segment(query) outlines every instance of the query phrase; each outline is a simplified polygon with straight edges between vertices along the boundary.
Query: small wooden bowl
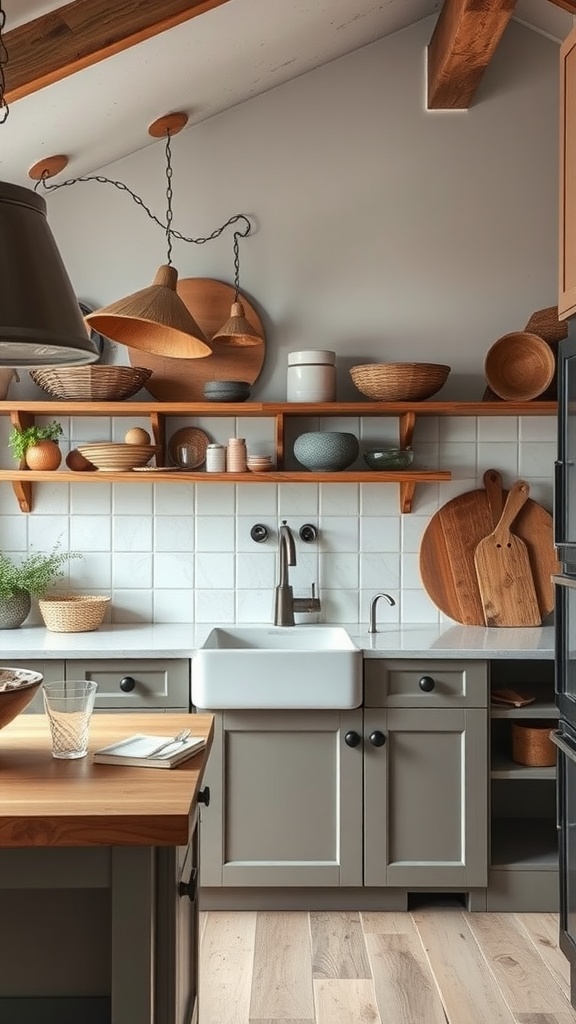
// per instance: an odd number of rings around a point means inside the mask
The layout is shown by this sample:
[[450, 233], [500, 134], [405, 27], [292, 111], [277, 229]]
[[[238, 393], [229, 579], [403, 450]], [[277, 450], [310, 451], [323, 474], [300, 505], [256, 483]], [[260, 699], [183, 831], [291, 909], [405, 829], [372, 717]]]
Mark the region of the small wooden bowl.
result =
[[30, 704], [43, 680], [43, 675], [35, 671], [3, 666], [0, 669], [0, 685], [12, 679], [19, 681], [19, 685], [13, 688], [0, 691], [0, 729], [7, 725], [12, 721]]
[[503, 336], [492, 345], [485, 358], [485, 376], [490, 389], [501, 399], [511, 401], [527, 401], [537, 398], [547, 389], [553, 379], [555, 371], [555, 358], [550, 346], [538, 335], [525, 331], [523, 332], [512, 332]]

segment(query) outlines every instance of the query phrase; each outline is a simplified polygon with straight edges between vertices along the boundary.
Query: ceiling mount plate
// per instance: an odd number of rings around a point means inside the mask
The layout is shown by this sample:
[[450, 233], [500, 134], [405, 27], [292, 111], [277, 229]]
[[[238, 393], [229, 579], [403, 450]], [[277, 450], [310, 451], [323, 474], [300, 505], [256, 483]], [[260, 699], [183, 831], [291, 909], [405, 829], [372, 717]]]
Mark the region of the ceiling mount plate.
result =
[[61, 154], [47, 157], [31, 166], [28, 171], [28, 176], [32, 179], [38, 181], [44, 178], [50, 178], [62, 172], [68, 165], [69, 160], [67, 156]]
[[188, 121], [188, 115], [183, 112], [175, 112], [161, 117], [148, 126], [148, 133], [155, 138], [162, 138], [168, 135], [172, 136], [180, 132], [186, 125]]

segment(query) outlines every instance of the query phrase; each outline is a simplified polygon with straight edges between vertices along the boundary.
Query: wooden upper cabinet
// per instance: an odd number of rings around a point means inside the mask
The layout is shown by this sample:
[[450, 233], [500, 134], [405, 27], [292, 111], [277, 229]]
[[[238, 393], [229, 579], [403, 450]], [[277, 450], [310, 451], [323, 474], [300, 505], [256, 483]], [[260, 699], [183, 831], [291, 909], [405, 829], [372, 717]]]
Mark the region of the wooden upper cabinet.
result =
[[562, 44], [560, 51], [560, 171], [559, 205], [560, 215], [559, 277], [559, 294], [558, 305], [560, 318], [564, 319], [576, 313], [576, 27]]

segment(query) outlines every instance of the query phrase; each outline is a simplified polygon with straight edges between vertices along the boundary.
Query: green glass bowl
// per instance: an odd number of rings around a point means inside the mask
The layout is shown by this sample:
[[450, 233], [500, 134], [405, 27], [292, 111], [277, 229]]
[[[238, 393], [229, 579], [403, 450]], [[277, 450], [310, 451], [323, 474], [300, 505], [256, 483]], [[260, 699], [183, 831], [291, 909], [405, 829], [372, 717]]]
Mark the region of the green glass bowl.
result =
[[410, 449], [389, 448], [391, 449], [377, 449], [364, 452], [363, 456], [366, 463], [371, 470], [381, 471], [398, 470], [406, 469], [413, 463], [413, 451]]

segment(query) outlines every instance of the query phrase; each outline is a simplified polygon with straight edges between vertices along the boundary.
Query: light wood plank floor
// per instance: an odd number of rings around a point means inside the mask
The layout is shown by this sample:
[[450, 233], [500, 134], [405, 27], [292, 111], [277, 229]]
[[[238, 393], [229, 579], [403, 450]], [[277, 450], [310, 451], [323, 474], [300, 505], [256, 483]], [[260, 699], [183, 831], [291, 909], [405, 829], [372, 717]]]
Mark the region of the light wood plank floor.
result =
[[558, 922], [555, 914], [497, 914], [467, 913], [458, 909], [424, 908], [407, 913], [305, 912], [208, 912], [201, 915], [200, 1024], [576, 1024], [576, 1012], [569, 1003], [569, 965], [557, 946]]

